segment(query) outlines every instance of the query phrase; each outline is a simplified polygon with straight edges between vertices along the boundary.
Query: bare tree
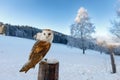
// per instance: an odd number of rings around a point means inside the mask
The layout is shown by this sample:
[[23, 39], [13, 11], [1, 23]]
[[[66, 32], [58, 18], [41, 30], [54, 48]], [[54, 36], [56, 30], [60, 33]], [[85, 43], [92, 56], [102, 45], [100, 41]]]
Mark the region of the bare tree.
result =
[[94, 27], [93, 25], [90, 21], [90, 19], [88, 15], [87, 10], [85, 8], [81, 7], [78, 11], [78, 13], [75, 19], [74, 25], [73, 23], [71, 26], [71, 35], [76, 38], [80, 38], [82, 43], [83, 54], [85, 54], [86, 47], [85, 42], [86, 39], [91, 37], [91, 34], [96, 31], [93, 29], [95, 29], [95, 25]]
[[[117, 18], [111, 22], [112, 26], [111, 28], [110, 26], [110, 32], [118, 38], [120, 39], [120, 5], [119, 7], [120, 3], [120, 1], [117, 5], [116, 14], [117, 14]], [[119, 5], [118, 6], [118, 4], [119, 4]]]

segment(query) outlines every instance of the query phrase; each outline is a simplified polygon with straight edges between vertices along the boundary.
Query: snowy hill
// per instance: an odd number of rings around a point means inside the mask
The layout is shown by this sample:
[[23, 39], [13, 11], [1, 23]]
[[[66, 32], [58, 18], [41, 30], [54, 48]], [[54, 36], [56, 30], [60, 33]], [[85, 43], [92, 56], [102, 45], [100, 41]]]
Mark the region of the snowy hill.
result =
[[[83, 55], [81, 50], [76, 48], [71, 48], [65, 45], [53, 43], [51, 48], [47, 55], [46, 54], [45, 58], [54, 58], [60, 61], [60, 67], [59, 80], [120, 80], [120, 57], [116, 56], [115, 57], [117, 68], [117, 73], [115, 74], [111, 74], [111, 69], [110, 56], [108, 55], [102, 54], [102, 55], [98, 52], [93, 51], [91, 50], [87, 50], [85, 55]], [[27, 60], [29, 55], [29, 53], [32, 47], [35, 42], [34, 40], [25, 39], [19, 38], [14, 37], [0, 36], [0, 80], [37, 80], [38, 72], [38, 65], [33, 69], [29, 70], [27, 74], [18, 72], [20, 69]]]

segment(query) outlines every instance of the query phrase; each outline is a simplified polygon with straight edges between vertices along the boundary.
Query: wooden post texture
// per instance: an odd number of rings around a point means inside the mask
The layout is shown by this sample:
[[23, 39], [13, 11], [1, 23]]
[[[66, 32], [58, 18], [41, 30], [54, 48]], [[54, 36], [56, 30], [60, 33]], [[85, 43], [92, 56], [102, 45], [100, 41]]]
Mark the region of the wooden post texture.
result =
[[38, 79], [39, 80], [58, 80], [59, 74], [59, 62], [57, 60], [53, 59], [46, 59], [42, 61], [39, 63]]
[[114, 56], [113, 50], [113, 46], [111, 46], [113, 45], [109, 46], [110, 56], [111, 60], [112, 72], [115, 73], [116, 73], [116, 66]]
[[113, 73], [116, 73], [116, 66], [114, 57], [114, 53], [112, 52], [110, 53], [111, 61], [112, 69]]

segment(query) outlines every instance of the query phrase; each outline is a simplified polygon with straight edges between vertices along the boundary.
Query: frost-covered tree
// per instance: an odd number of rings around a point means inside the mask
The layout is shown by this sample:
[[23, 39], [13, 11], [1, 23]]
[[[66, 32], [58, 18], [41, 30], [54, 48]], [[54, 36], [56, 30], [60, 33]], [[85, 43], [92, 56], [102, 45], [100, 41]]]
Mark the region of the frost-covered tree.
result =
[[118, 5], [119, 4], [117, 7], [116, 11], [117, 17], [116, 19], [111, 22], [112, 26], [110, 28], [110, 32], [114, 35], [119, 39], [120, 39], [120, 5], [119, 7], [120, 3], [119, 1]]
[[87, 47], [85, 46], [88, 46], [84, 44], [86, 44], [85, 41], [86, 39], [90, 38], [92, 33], [95, 32], [95, 26], [92, 25], [94, 24], [92, 24], [88, 15], [88, 13], [86, 9], [82, 7], [78, 10], [78, 13], [75, 19], [74, 25], [73, 23], [71, 26], [71, 35], [76, 38], [80, 38], [82, 43], [81, 45], [83, 50], [83, 54], [85, 54], [85, 51]]

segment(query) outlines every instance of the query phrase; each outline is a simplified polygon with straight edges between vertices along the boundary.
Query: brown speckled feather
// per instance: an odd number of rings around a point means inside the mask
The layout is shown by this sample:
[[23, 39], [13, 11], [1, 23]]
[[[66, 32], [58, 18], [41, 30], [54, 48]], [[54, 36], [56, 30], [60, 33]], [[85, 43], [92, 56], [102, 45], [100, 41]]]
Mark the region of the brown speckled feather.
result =
[[38, 58], [42, 59], [39, 57], [42, 57], [43, 58], [46, 54], [50, 48], [51, 44], [49, 42], [43, 41], [37, 41], [34, 46], [33, 45], [32, 51], [29, 57], [29, 60], [33, 60], [37, 58], [40, 59]]
[[31, 52], [29, 57], [29, 61], [24, 65], [20, 71], [21, 72], [25, 72], [25, 73], [31, 68], [35, 67], [36, 64], [43, 59], [43, 58], [47, 53], [50, 48], [51, 44], [51, 43], [44, 41], [37, 41], [34, 45]]

